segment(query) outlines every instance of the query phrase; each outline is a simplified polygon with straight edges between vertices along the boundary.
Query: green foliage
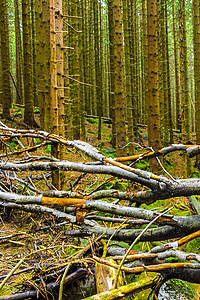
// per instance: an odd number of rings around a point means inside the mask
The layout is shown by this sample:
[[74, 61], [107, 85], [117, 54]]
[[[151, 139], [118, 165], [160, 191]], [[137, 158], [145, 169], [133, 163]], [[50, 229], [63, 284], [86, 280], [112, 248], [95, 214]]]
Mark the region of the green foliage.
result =
[[103, 124], [110, 124], [108, 125], [112, 124], [112, 120], [110, 119], [103, 119]]
[[179, 216], [189, 216], [190, 214], [190, 213], [187, 209], [187, 208], [184, 210], [180, 209], [176, 207], [174, 207], [170, 212], [171, 214]]
[[40, 113], [40, 109], [35, 107], [33, 110], [33, 111], [35, 114], [39, 114]]
[[41, 140], [38, 138], [35, 139], [35, 144], [38, 145], [41, 143]]
[[113, 158], [117, 157], [116, 156], [116, 150], [115, 150], [111, 148], [106, 148], [108, 149], [102, 149], [102, 152], [105, 156]]
[[113, 183], [111, 182], [109, 182], [105, 184], [104, 183], [103, 188], [105, 190], [112, 189]]
[[104, 138], [109, 141], [111, 140], [111, 138], [110, 133], [109, 135], [105, 135]]
[[65, 249], [65, 253], [69, 256], [74, 255], [72, 254], [76, 253], [77, 249], [76, 251], [76, 248], [72, 247], [66, 247]]
[[15, 277], [15, 280], [14, 280], [8, 284], [5, 285], [0, 291], [0, 296], [3, 298], [4, 295], [6, 300], [7, 297], [5, 296], [19, 292], [19, 289], [23, 289], [23, 285], [26, 280], [28, 280], [32, 279], [32, 274], [31, 272], [29, 273], [23, 274]]
[[81, 246], [85, 246], [83, 247], [87, 246], [88, 242], [88, 240], [80, 238], [79, 241], [80, 239], [81, 245]]
[[123, 181], [118, 181], [114, 183], [111, 187], [113, 189], [115, 189], [121, 191], [126, 191], [127, 189], [127, 187], [128, 183]]
[[145, 160], [140, 160], [142, 161], [139, 161], [136, 165], [137, 168], [142, 170], [149, 171], [150, 171], [149, 165], [149, 161]]
[[18, 117], [23, 118], [23, 109], [19, 107], [16, 106], [15, 108], [14, 117]]
[[[99, 211], [98, 216], [107, 217], [113, 218], [113, 214], [111, 213], [100, 212]], [[110, 224], [109, 222], [108, 224]]]
[[197, 238], [196, 238], [192, 240], [189, 242], [188, 243], [186, 247], [186, 252], [187, 252], [191, 253], [189, 252], [196, 253], [200, 253], [199, 244], [200, 246], [200, 237], [199, 237]]
[[[185, 281], [184, 281], [177, 279], [172, 279], [166, 282], [168, 283], [165, 284], [166, 288], [165, 288], [168, 293], [169, 291], [169, 296], [170, 294], [173, 298], [174, 294], [175, 294], [179, 295], [176, 299], [180, 299], [180, 295], [185, 295], [186, 299], [195, 299], [195, 292], [193, 289], [193, 285]], [[171, 294], [170, 292], [171, 290]]]
[[9, 143], [8, 142], [6, 143], [10, 148], [12, 151], [16, 151], [18, 147], [18, 143], [14, 140]]
[[96, 118], [86, 117], [86, 119], [89, 123], [98, 125], [98, 119]]
[[129, 248], [129, 244], [122, 241], [118, 242], [117, 242], [115, 246], [116, 247], [121, 247], [127, 249]]
[[[143, 243], [138, 243], [135, 245], [134, 246], [132, 250], [140, 252], [148, 252], [149, 250], [148, 243], [147, 243], [141, 242]], [[141, 227], [143, 229], [147, 226], [145, 225]]]
[[50, 154], [51, 154], [51, 145], [47, 145], [46, 150], [45, 148], [45, 153]]
[[190, 175], [189, 177], [192, 178], [199, 178], [200, 176], [200, 174], [198, 170], [193, 170], [193, 171]]
[[15, 112], [14, 115], [14, 117], [17, 117], [22, 118], [23, 116], [22, 112], [18, 111], [20, 112]]
[[[158, 275], [158, 273], [152, 272], [145, 272], [138, 275], [131, 274], [126, 276], [127, 282], [128, 283], [137, 282], [135, 283], [140, 283], [140, 282], [145, 280], [145, 281], [149, 279], [153, 278]], [[146, 289], [142, 290], [138, 293], [134, 295], [134, 299], [137, 300], [142, 300], [146, 299], [151, 300], [155, 299], [153, 297], [152, 289], [150, 288], [148, 289]]]

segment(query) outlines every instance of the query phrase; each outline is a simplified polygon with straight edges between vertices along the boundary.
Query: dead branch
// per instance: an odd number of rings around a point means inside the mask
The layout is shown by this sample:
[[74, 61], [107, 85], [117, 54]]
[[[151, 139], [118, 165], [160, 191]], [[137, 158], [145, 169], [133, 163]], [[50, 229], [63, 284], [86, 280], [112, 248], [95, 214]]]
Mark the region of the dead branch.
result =
[[117, 299], [124, 298], [124, 296], [132, 295], [146, 289], [152, 288], [155, 286], [159, 279], [159, 276], [157, 275], [152, 278], [148, 278], [144, 280], [141, 280], [138, 282], [131, 283], [117, 288], [118, 289], [113, 289], [108, 291], [97, 294], [87, 298], [84, 298], [84, 300], [96, 299], [99, 300], [108, 299], [112, 300]]
[[[18, 293], [0, 297], [0, 300], [18, 300], [31, 298], [36, 299], [41, 293], [37, 290], [33, 290], [31, 291], [24, 292], [22, 293]], [[64, 284], [67, 285], [81, 278], [86, 276], [88, 271], [86, 269], [82, 268], [81, 268], [67, 276], [64, 281]], [[48, 291], [52, 291], [58, 289], [60, 284], [60, 280], [56, 282], [50, 283], [46, 285], [46, 290]]]
[[[200, 262], [200, 255], [193, 253], [185, 253], [181, 251], [175, 250], [171, 250], [160, 253], [140, 253], [131, 255], [127, 255], [126, 260], [134, 260], [143, 259], [158, 258], [159, 260], [163, 260], [167, 258], [176, 258], [182, 261], [191, 260], [195, 260], [198, 262]], [[113, 259], [115, 260], [119, 260], [123, 259], [123, 256], [114, 256]]]
[[[125, 257], [127, 249], [115, 248], [105, 242], [107, 246], [107, 255], [122, 255], [126, 261], [135, 260], [146, 263], [137, 267], [130, 267], [123, 263], [120, 269], [128, 273], [158, 272], [165, 278], [186, 278], [185, 274], [191, 272], [190, 281], [200, 283], [195, 276], [200, 275], [200, 256], [196, 253], [189, 253], [178, 251], [178, 247], [198, 237], [200, 230], [200, 215], [178, 216], [166, 214], [164, 209], [155, 211], [138, 207], [144, 203], [147, 205], [159, 200], [183, 196], [200, 195], [200, 178], [182, 179], [174, 179], [170, 174], [163, 176], [139, 169], [123, 163], [128, 161], [137, 162], [143, 159], [163, 156], [175, 151], [184, 151], [190, 159], [200, 153], [200, 146], [193, 145], [174, 144], [157, 151], [153, 151], [145, 149], [144, 153], [132, 156], [113, 159], [104, 155], [94, 147], [83, 141], [70, 141], [60, 136], [43, 131], [31, 130], [20, 130], [6, 127], [0, 122], [0, 137], [2, 141], [2, 147], [0, 155], [0, 208], [18, 210], [53, 216], [57, 219], [62, 219], [64, 224], [70, 224], [62, 233], [62, 241], [74, 237], [88, 238], [88, 243], [73, 255], [78, 257], [87, 254], [101, 253], [102, 246], [99, 240], [103, 235], [105, 239], [112, 239], [113, 242], [120, 241], [131, 243], [140, 237], [140, 241], [165, 241], [164, 244], [151, 248], [147, 253], [135, 253], [130, 251], [130, 256]], [[29, 154], [53, 143], [59, 144], [75, 149], [75, 155], [79, 155], [79, 159], [74, 162], [66, 160], [62, 161], [49, 155], [37, 155]], [[46, 174], [56, 170], [74, 174], [73, 184], [67, 190], [57, 191], [53, 190], [51, 183], [47, 181]], [[131, 185], [131, 191], [121, 191], [116, 188], [106, 189], [105, 184], [110, 182], [116, 177]], [[87, 188], [83, 188], [79, 191], [81, 181], [88, 181], [87, 174], [94, 174], [91, 181], [96, 183], [97, 175], [104, 176], [100, 184], [92, 189], [92, 184], [87, 182]], [[28, 297], [35, 297], [36, 290], [14, 295], [7, 295], [8, 299], [24, 299]], [[119, 268], [117, 264], [109, 262], [108, 258], [102, 259], [95, 255], [93, 260], [89, 259], [89, 263], [96, 261], [103, 264], [108, 264], [114, 268]], [[142, 229], [141, 225], [156, 220], [155, 224], [146, 230]], [[13, 139], [17, 140], [17, 149], [12, 150], [10, 143]], [[45, 286], [47, 291], [60, 285], [49, 283]], [[177, 262], [165, 262], [169, 258], [175, 258]], [[59, 259], [59, 253], [54, 249], [55, 258]], [[9, 234], [7, 237], [1, 237], [2, 241], [7, 242]], [[25, 138], [26, 146], [20, 141]], [[136, 288], [131, 286], [131, 294]], [[175, 237], [176, 241], [167, 242]], [[21, 178], [21, 172], [27, 178]], [[126, 287], [121, 290], [126, 294]], [[38, 248], [37, 241], [33, 247]], [[43, 280], [36, 276], [40, 283]], [[65, 284], [70, 275], [64, 280]], [[39, 181], [43, 179], [43, 186]], [[148, 259], [152, 259], [150, 266]], [[120, 293], [118, 289], [114, 293]], [[12, 234], [17, 237], [21, 235]], [[27, 176], [23, 172], [27, 172]]]

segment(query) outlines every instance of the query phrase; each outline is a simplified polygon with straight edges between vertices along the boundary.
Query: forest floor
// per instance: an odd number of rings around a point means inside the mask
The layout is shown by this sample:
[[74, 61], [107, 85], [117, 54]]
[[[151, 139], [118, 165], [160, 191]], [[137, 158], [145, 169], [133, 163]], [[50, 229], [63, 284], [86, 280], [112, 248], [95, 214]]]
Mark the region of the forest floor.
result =
[[[45, 289], [46, 279], [42, 274], [50, 274], [55, 272], [55, 266], [65, 266], [68, 259], [73, 257], [77, 259], [82, 257], [81, 253], [90, 241], [80, 238], [70, 238], [65, 236], [64, 231], [71, 227], [65, 226], [55, 226], [56, 221], [54, 217], [47, 214], [39, 215], [36, 213], [3, 209], [0, 210], [0, 283], [5, 277], [23, 257], [28, 255], [28, 253], [35, 252], [15, 273], [0, 292], [0, 297], [13, 293], [19, 293], [32, 289], [40, 290], [47, 299], [52, 297]], [[86, 118], [86, 141], [100, 150], [104, 155], [114, 157], [116, 152], [112, 147], [110, 142], [112, 137], [111, 126], [108, 122], [102, 122], [102, 141], [97, 140], [97, 124], [98, 120], [94, 118]], [[176, 215], [188, 215], [194, 213], [189, 201], [186, 197], [181, 197], [166, 200], [158, 201], [148, 206], [144, 204], [141, 207], [154, 210], [160, 207], [173, 207], [170, 213]], [[105, 181], [105, 176], [101, 175], [97, 177], [95, 174], [87, 174], [73, 190], [86, 193], [86, 192], [97, 187]], [[181, 154], [173, 153], [168, 155], [163, 163], [169, 173], [176, 178], [181, 176]], [[1, 120], [9, 127], [21, 129], [27, 129], [27, 127], [23, 122], [22, 108], [15, 107], [12, 112], [13, 116], [13, 121]], [[137, 184], [132, 184], [116, 179], [114, 179], [108, 188], [118, 188], [137, 191]], [[87, 159], [83, 155], [73, 150], [69, 150], [66, 154], [66, 160], [73, 161], [82, 161]], [[80, 174], [76, 172], [72, 172], [66, 176], [66, 189], [71, 187]], [[146, 132], [145, 128], [140, 129], [141, 142], [147, 146]], [[48, 189], [45, 183], [46, 182], [34, 182], [37, 188], [43, 191]], [[149, 166], [148, 161], [142, 161], [137, 164], [138, 168], [148, 170]], [[136, 251], [149, 247], [148, 243], [141, 243], [135, 246]], [[37, 155], [46, 155], [50, 154], [49, 150], [47, 145], [46, 149], [36, 151]], [[191, 285], [196, 291], [196, 299], [199, 299], [200, 289], [197, 285]], [[83, 288], [80, 288], [80, 299], [86, 296]], [[30, 172], [21, 172], [20, 176], [25, 177], [30, 176]], [[70, 289], [64, 290], [68, 300], [72, 285]], [[37, 110], [35, 116], [37, 122], [39, 123], [39, 115]], [[193, 167], [193, 175], [198, 176], [197, 170]], [[187, 245], [184, 246], [189, 252], [192, 245]], [[60, 275], [55, 275], [55, 282], [60, 279]], [[108, 224], [104, 224], [104, 226], [115, 226]], [[77, 290], [79, 285], [75, 285]], [[77, 297], [72, 299], [79, 299], [78, 295]], [[35, 279], [39, 277], [42, 280]], [[194, 167], [195, 161], [192, 162]]]

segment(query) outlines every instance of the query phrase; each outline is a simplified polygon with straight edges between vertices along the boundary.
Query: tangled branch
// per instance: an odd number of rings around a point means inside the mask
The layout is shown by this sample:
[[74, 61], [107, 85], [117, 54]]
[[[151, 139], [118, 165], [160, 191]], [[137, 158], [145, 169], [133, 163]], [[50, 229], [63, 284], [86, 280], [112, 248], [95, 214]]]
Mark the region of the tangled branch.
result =
[[[162, 274], [163, 278], [181, 278], [187, 281], [185, 274], [190, 272], [190, 281], [200, 283], [195, 276], [200, 273], [200, 257], [198, 253], [188, 253], [177, 249], [182, 245], [200, 236], [200, 216], [192, 214], [185, 216], [167, 214], [159, 210], [153, 210], [139, 207], [143, 204], [149, 205], [156, 201], [179, 197], [184, 197], [200, 195], [200, 179], [196, 178], [174, 180], [172, 176], [157, 175], [151, 172], [127, 165], [127, 162], [137, 162], [144, 159], [163, 156], [176, 151], [184, 151], [190, 159], [200, 153], [200, 146], [193, 145], [174, 144], [157, 151], [148, 151], [134, 156], [113, 158], [107, 157], [94, 147], [83, 141], [70, 141], [60, 136], [43, 131], [29, 130], [20, 130], [6, 127], [1, 122], [0, 131], [1, 146], [0, 161], [0, 208], [11, 209], [50, 215], [62, 220], [63, 224], [75, 224], [73, 228], [67, 227], [63, 232], [65, 238], [79, 237], [87, 239], [103, 236], [109, 240], [108, 244], [99, 242], [86, 248], [94, 254], [89, 263], [97, 262], [118, 269], [118, 265], [110, 262], [107, 258], [100, 258], [102, 249], [106, 244], [107, 249], [104, 253], [111, 256], [116, 260], [122, 260], [121, 270], [127, 273], [156, 272]], [[111, 240], [115, 243], [122, 241], [132, 243], [139, 235], [141, 242], [165, 242], [151, 247], [147, 253], [130, 253], [125, 257], [126, 250], [122, 248], [112, 247]], [[67, 153], [75, 149], [78, 161], [60, 160], [50, 155], [45, 155], [41, 150], [55, 143], [64, 145]], [[72, 174], [75, 182], [66, 185], [66, 190], [56, 190], [50, 181], [51, 174], [54, 170]], [[122, 191], [114, 187], [106, 190], [106, 185], [117, 179], [128, 184], [130, 190]], [[81, 183], [88, 176], [94, 176], [101, 176], [101, 184], [96, 180], [87, 188], [79, 189]], [[145, 232], [141, 226], [153, 222]], [[13, 140], [16, 144], [16, 148], [12, 150], [10, 145]], [[64, 274], [62, 284], [69, 279]], [[168, 258], [177, 260], [172, 263], [167, 262]], [[33, 155], [31, 153], [39, 151], [41, 155]], [[92, 191], [90, 186], [97, 185]], [[167, 241], [175, 237], [176, 241]], [[132, 286], [130, 290], [134, 291], [136, 287]], [[138, 267], [134, 266], [136, 259]], [[8, 239], [2, 237], [2, 241]], [[148, 283], [152, 286], [152, 280]], [[120, 292], [118, 288], [116, 295]]]

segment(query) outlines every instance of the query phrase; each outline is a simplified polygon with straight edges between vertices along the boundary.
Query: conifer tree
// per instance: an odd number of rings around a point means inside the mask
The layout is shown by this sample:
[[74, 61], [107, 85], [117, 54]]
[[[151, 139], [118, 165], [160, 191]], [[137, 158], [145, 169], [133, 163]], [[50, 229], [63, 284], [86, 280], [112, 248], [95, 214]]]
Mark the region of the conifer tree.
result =
[[16, 103], [21, 104], [25, 103], [24, 102], [24, 98], [23, 81], [23, 69], [22, 50], [21, 36], [20, 25], [19, 6], [19, 2], [18, 0], [14, 0], [15, 18], [15, 35], [16, 55], [16, 82], [17, 88], [16, 99]]
[[178, 68], [178, 45], [177, 26], [177, 18], [176, 13], [175, 0], [173, 0], [172, 3], [173, 22], [173, 36], [174, 54], [174, 67], [175, 85], [175, 104], [176, 118], [175, 117], [176, 124], [175, 128], [181, 131], [181, 127], [180, 108], [180, 84]]
[[23, 39], [23, 48], [24, 70], [24, 93], [25, 103], [24, 118], [24, 122], [30, 126], [35, 126], [36, 124], [34, 119], [33, 108], [33, 68], [32, 70], [33, 64], [32, 54], [31, 39], [31, 33], [30, 12], [30, 1], [28, 0], [22, 0], [22, 17]]
[[[200, 119], [200, 22], [199, 17], [200, 19], [200, 13], [199, 9], [200, 5], [200, 1], [198, 0], [193, 0], [193, 33], [194, 53], [194, 71], [195, 91], [195, 109], [196, 129], [196, 142], [199, 146], [200, 142], [200, 125], [199, 127]], [[200, 168], [200, 160], [198, 156], [197, 157], [197, 163], [199, 170]]]
[[76, 139], [80, 139], [81, 132], [80, 129], [80, 95], [79, 82], [78, 84], [79, 78], [79, 26], [79, 22], [78, 18], [75, 17], [78, 16], [78, 9], [79, 1], [77, 0], [70, 0], [71, 10], [71, 15], [74, 16], [71, 21], [72, 28], [68, 28], [71, 36], [72, 47], [74, 48], [71, 54], [70, 73], [70, 74], [73, 78], [70, 83], [71, 89], [70, 93], [70, 97], [72, 102], [72, 126], [73, 138]]
[[[157, 24], [157, 0], [147, 0], [147, 19], [148, 41], [148, 107], [147, 105], [148, 111], [148, 132], [149, 144], [153, 149], [154, 151], [160, 149], [160, 116], [159, 95], [159, 91], [158, 68], [158, 47]], [[151, 168], [155, 172], [158, 167], [157, 162], [152, 160], [151, 164]]]
[[10, 64], [9, 43], [8, 24], [8, 20], [7, 1], [5, 0], [0, 0], [0, 30], [1, 50], [1, 71], [3, 80], [2, 89], [2, 95], [3, 113], [3, 117], [6, 119], [10, 119], [11, 98], [12, 98], [11, 92], [10, 77]]
[[123, 30], [124, 36], [124, 45], [125, 65], [125, 91], [126, 111], [128, 127], [127, 130], [127, 135], [129, 143], [129, 155], [133, 154], [133, 150], [134, 148], [133, 144], [134, 140], [133, 119], [133, 105], [132, 101], [131, 82], [131, 72], [130, 63], [131, 65], [130, 58], [130, 50], [129, 37], [130, 39], [129, 32], [130, 32], [128, 18], [128, 2], [127, 0], [123, 0], [123, 24], [124, 32]]
[[126, 141], [125, 113], [124, 88], [123, 51], [122, 23], [121, 8], [121, 0], [114, 0], [112, 4], [109, 0], [110, 7], [109, 12], [109, 19], [110, 17], [109, 27], [111, 23], [112, 28], [109, 28], [110, 32], [110, 41], [111, 47], [113, 47], [112, 51], [113, 59], [111, 63], [112, 64], [111, 69], [111, 77], [113, 77], [113, 81], [111, 85], [113, 96], [113, 101], [112, 105], [113, 105], [112, 121], [114, 127], [112, 131], [114, 140], [114, 144], [116, 148], [116, 156], [122, 156], [126, 154], [126, 148], [124, 148]]

